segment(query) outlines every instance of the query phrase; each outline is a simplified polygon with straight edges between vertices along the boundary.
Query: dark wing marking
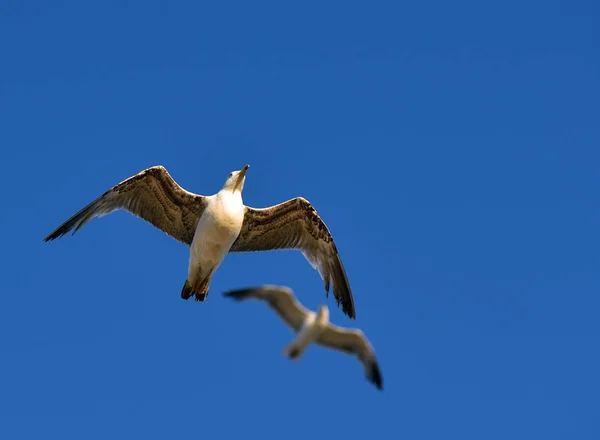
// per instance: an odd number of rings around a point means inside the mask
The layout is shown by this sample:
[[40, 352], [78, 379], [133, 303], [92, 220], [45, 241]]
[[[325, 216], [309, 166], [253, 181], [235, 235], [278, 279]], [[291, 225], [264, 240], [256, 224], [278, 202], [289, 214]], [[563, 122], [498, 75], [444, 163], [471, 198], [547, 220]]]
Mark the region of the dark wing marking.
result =
[[262, 251], [278, 249], [299, 249], [312, 266], [317, 269], [325, 284], [326, 295], [331, 284], [338, 306], [341, 302], [345, 314], [354, 319], [356, 315], [352, 293], [345, 270], [332, 237], [327, 227], [311, 204], [305, 198], [299, 197], [268, 208], [260, 209], [246, 207], [244, 221], [240, 234], [230, 251], [233, 252]]
[[291, 327], [297, 332], [302, 326], [309, 312], [296, 299], [291, 289], [286, 287], [265, 285], [260, 287], [226, 291], [223, 295], [239, 301], [253, 298], [266, 301], [275, 312]]
[[179, 186], [163, 166], [153, 166], [123, 181], [106, 192], [77, 213], [47, 236], [43, 241], [50, 241], [60, 237], [73, 229], [73, 234], [92, 218], [108, 214], [116, 210], [123, 209], [155, 226], [177, 240], [186, 244], [191, 244], [195, 231], [196, 224], [206, 205], [205, 197], [188, 192]]

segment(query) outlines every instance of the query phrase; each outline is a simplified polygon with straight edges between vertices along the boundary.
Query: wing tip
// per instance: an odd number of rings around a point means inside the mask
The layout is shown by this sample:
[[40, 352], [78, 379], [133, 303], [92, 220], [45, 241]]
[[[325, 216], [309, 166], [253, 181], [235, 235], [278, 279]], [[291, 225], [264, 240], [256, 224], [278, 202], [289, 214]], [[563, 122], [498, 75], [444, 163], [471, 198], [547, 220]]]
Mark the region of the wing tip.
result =
[[334, 295], [336, 299], [338, 307], [341, 303], [343, 312], [345, 314], [351, 319], [356, 319], [356, 314], [353, 296], [347, 275], [341, 259], [336, 253], [335, 262], [333, 265], [333, 271], [332, 276]]
[[223, 292], [222, 296], [232, 298], [233, 300], [240, 301], [246, 299], [251, 296], [253, 290], [256, 290], [253, 288], [246, 288], [242, 289], [235, 289]]
[[343, 292], [348, 296], [344, 296], [342, 299], [342, 309], [345, 314], [351, 319], [356, 320], [356, 313], [353, 299], [351, 291], [347, 290], [349, 291]]
[[83, 225], [87, 221], [78, 221], [80, 220], [75, 218], [78, 216], [74, 216], [74, 217], [68, 220], [56, 229], [43, 239], [44, 242], [48, 242], [62, 237], [72, 230], [73, 230], [72, 235], [74, 235]]
[[348, 304], [342, 301], [343, 302], [339, 301], [337, 303], [338, 308], [341, 305], [343, 313], [349, 318], [349, 319], [356, 320], [356, 313], [354, 307], [347, 306], [349, 305]]
[[67, 231], [64, 231], [60, 229], [62, 228], [58, 228], [58, 229], [54, 231], [45, 237], [43, 240], [45, 242], [53, 241], [54, 240], [60, 238], [64, 235], [65, 235]]
[[[352, 296], [351, 292], [344, 290], [342, 294], [338, 290], [334, 290], [334, 295], [336, 299], [336, 303], [338, 308], [341, 306], [343, 313], [351, 319], [356, 320], [356, 313]], [[326, 290], [326, 297], [328, 297], [328, 293]]]
[[254, 297], [265, 299], [271, 297], [273, 293], [282, 294], [282, 293], [293, 296], [293, 290], [286, 286], [282, 286], [265, 284], [257, 287], [250, 287], [238, 289], [234, 289], [223, 292], [223, 296], [231, 298], [235, 300], [241, 300]]
[[370, 368], [368, 379], [375, 385], [378, 390], [383, 391], [383, 380], [381, 372], [378, 364], [376, 360], [374, 358]]

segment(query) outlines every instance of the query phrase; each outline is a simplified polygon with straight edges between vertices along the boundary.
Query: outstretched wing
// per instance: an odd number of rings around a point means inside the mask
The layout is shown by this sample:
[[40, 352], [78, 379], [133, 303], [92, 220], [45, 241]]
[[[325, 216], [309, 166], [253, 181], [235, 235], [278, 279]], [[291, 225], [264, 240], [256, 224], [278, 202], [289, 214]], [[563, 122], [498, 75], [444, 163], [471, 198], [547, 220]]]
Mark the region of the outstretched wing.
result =
[[346, 273], [332, 236], [327, 227], [311, 204], [305, 198], [299, 197], [268, 208], [260, 209], [246, 207], [243, 225], [239, 236], [232, 246], [229, 252], [262, 251], [280, 249], [299, 249], [312, 266], [316, 268], [324, 281], [327, 294], [331, 285], [339, 307], [340, 302], [345, 314], [354, 319], [356, 317], [353, 297]]
[[377, 388], [382, 389], [382, 376], [372, 346], [362, 331], [357, 329], [347, 329], [336, 326], [330, 323], [317, 340], [317, 344], [330, 348], [356, 355], [363, 365], [367, 378], [377, 386]]
[[291, 289], [281, 286], [264, 285], [260, 287], [232, 290], [226, 292], [222, 295], [240, 301], [252, 298], [258, 299], [266, 301], [277, 314], [291, 327], [297, 332], [302, 326], [309, 313], [296, 299]]
[[188, 192], [178, 185], [163, 166], [153, 166], [123, 181], [106, 192], [77, 213], [47, 236], [43, 241], [50, 241], [60, 237], [73, 229], [73, 234], [92, 218], [108, 214], [116, 210], [123, 209], [155, 226], [180, 242], [190, 245], [194, 235], [197, 222], [205, 208], [206, 204], [206, 197]]

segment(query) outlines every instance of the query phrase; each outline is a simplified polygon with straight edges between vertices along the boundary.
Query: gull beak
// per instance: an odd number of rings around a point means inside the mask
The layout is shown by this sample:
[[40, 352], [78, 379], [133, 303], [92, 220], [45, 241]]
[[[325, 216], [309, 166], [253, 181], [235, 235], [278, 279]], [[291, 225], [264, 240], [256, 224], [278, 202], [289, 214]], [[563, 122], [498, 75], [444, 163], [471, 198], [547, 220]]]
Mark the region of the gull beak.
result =
[[237, 177], [236, 183], [234, 187], [233, 191], [235, 191], [239, 185], [240, 185], [244, 178], [246, 174], [248, 169], [249, 169], [249, 165], [245, 165], [240, 171]]

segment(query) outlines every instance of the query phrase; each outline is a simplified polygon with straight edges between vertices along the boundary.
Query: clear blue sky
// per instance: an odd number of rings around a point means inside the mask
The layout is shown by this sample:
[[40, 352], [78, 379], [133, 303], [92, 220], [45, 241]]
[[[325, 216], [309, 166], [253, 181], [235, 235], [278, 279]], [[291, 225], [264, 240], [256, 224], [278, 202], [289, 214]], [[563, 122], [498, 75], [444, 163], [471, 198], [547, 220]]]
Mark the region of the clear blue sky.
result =
[[[598, 1], [543, 1], [295, 2], [155, 2], [20, 2], [9, 0], [0, 4], [0, 126], [3, 248], [0, 311], [0, 437], [8, 439], [223, 438], [301, 439], [310, 436], [351, 439], [600, 439], [600, 357], [597, 344], [600, 333], [600, 150], [600, 20]], [[229, 255], [214, 278], [207, 303], [181, 301], [179, 293], [187, 272], [188, 248], [122, 211], [91, 222], [74, 236], [43, 244], [42, 237], [112, 185], [151, 165], [162, 164], [185, 189], [204, 194], [217, 192], [229, 172], [250, 163], [244, 202], [259, 208], [301, 195], [313, 202], [334, 235], [354, 292], [358, 321], [348, 320], [324, 294], [322, 281], [298, 251]], [[307, 307], [329, 304], [335, 324], [361, 326], [378, 353], [385, 384], [382, 394], [364, 380], [360, 365], [350, 357], [313, 346], [299, 363], [290, 362], [280, 353], [293, 334], [262, 304], [237, 304], [220, 296], [224, 290], [266, 283], [292, 286]]]

